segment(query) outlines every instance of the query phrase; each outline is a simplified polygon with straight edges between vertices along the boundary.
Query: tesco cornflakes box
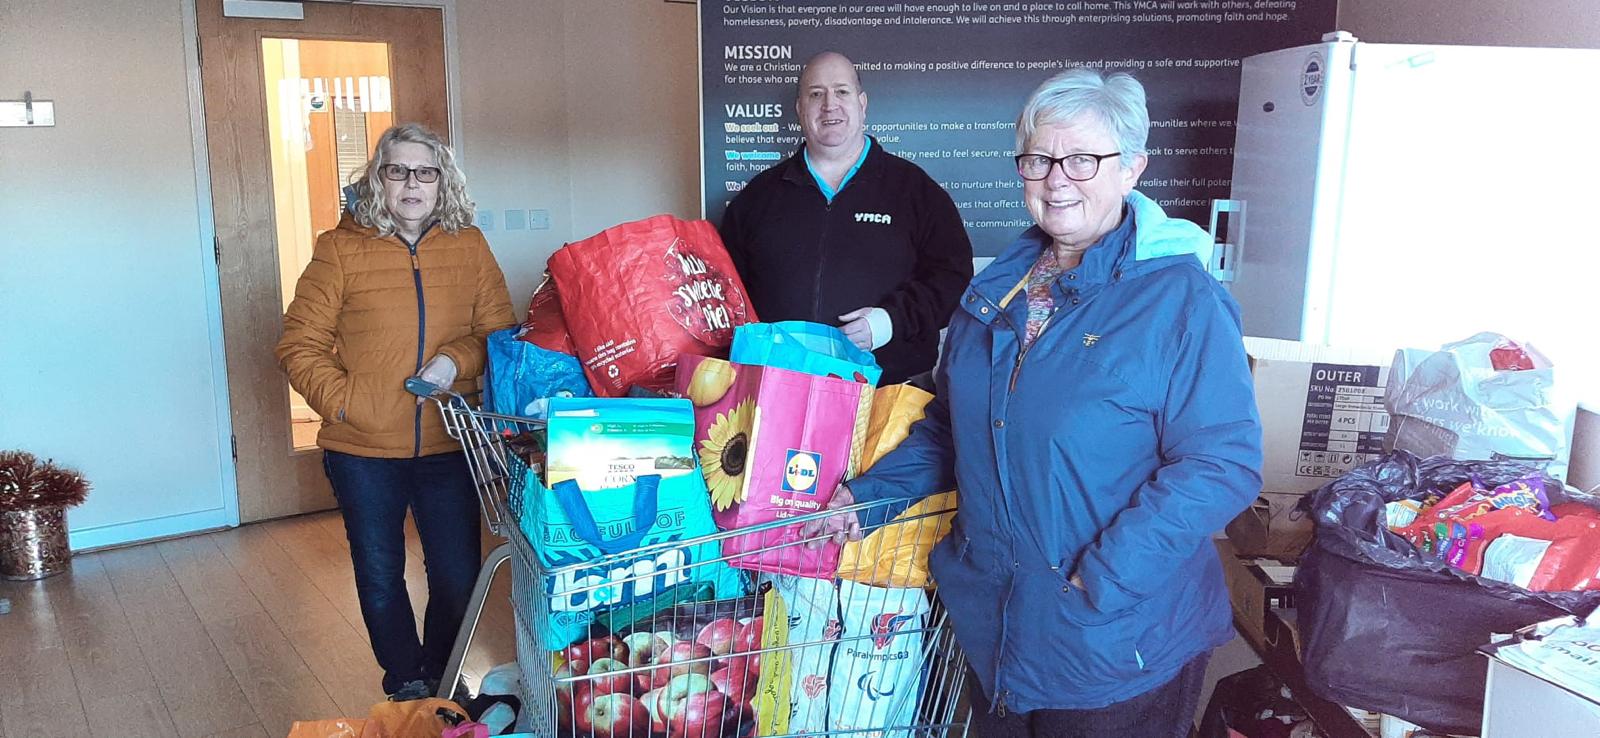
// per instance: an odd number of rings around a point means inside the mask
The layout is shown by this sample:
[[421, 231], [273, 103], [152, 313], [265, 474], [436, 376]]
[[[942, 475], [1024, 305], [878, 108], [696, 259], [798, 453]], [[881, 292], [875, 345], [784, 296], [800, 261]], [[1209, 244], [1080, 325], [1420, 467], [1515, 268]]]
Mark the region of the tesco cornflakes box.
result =
[[[869, 384], [762, 366], [740, 365], [717, 359], [688, 355], [680, 357], [674, 389], [693, 403], [695, 420], [695, 449], [710, 492], [713, 516], [720, 530], [734, 530], [822, 511], [842, 480], [853, 477], [860, 466], [873, 389]], [[831, 543], [815, 550], [799, 544], [799, 523], [725, 539], [722, 551], [736, 568], [825, 579], [832, 579], [838, 568], [840, 548]]]

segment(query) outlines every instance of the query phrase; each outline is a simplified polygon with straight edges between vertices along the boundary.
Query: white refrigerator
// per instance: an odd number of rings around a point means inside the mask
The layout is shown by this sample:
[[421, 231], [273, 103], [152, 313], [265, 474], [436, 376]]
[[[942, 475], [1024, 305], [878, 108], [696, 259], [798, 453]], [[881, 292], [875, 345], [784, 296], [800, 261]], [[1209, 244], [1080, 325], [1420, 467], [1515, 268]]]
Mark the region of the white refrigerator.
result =
[[1243, 60], [1231, 200], [1216, 203], [1213, 227], [1222, 242], [1212, 265], [1241, 305], [1247, 335], [1380, 349], [1431, 348], [1490, 329], [1534, 344], [1561, 366], [1579, 368], [1594, 390], [1600, 335], [1600, 98], [1600, 50], [1369, 44], [1340, 33], [1325, 43], [1257, 55]]

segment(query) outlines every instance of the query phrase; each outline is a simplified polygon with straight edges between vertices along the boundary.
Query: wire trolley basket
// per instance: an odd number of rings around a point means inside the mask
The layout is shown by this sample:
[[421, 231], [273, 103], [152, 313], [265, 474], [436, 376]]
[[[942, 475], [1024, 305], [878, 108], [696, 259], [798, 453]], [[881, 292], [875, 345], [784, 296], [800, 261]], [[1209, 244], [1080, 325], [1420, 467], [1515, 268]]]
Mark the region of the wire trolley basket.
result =
[[[508, 539], [518, 664], [524, 693], [519, 728], [550, 738], [741, 738], [801, 736], [965, 736], [970, 712], [962, 696], [967, 668], [934, 588], [899, 585], [890, 554], [917, 541], [928, 544], [947, 528], [952, 509], [906, 511], [906, 501], [873, 502], [695, 537], [642, 544], [575, 562], [553, 545], [573, 533], [558, 526], [541, 525], [533, 506], [541, 503], [541, 421], [481, 412], [459, 398], [436, 395], [449, 433], [461, 441], [492, 528]], [[783, 535], [781, 544], [724, 546], [728, 542], [851, 511], [859, 516], [874, 547], [859, 547], [853, 580], [820, 579], [745, 570], [803, 555], [803, 546], [827, 545], [826, 536]]]

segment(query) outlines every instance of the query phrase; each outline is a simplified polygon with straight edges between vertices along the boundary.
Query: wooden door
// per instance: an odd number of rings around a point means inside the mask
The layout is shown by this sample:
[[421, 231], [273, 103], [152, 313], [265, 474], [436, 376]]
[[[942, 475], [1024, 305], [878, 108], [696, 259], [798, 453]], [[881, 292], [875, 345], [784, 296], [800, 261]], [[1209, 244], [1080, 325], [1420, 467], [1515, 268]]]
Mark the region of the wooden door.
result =
[[293, 394], [272, 353], [282, 331], [282, 313], [315, 234], [337, 221], [340, 178], [360, 165], [383, 129], [392, 122], [420, 122], [447, 138], [449, 129], [443, 13], [441, 9], [316, 2], [305, 2], [302, 21], [226, 18], [220, 0], [199, 0], [197, 6], [202, 78], [241, 520], [248, 522], [335, 507], [311, 433], [320, 422], [304, 407], [292, 410]]

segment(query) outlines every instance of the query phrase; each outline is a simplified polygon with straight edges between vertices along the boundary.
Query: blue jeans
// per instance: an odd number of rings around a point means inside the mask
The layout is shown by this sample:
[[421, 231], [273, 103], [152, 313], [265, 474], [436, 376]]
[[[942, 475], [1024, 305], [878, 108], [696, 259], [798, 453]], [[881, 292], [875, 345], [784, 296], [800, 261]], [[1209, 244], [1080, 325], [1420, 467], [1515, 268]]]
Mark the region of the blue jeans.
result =
[[974, 673], [968, 670], [967, 691], [972, 710], [971, 734], [977, 738], [1187, 738], [1192, 731], [1210, 652], [1191, 659], [1170, 682], [1145, 693], [1102, 708], [1082, 710], [1038, 710], [1028, 713], [1008, 713], [1004, 718], [993, 712]]
[[[464, 454], [450, 453], [407, 459], [368, 458], [325, 450], [324, 467], [341, 508], [352, 557], [359, 603], [376, 660], [384, 672], [383, 690], [391, 695], [408, 681], [441, 679], [459, 627], [465, 613], [482, 559], [478, 501]], [[408, 508], [412, 511], [423, 551], [428, 588], [428, 599], [420, 643], [405, 582], [406, 541], [403, 522]]]

